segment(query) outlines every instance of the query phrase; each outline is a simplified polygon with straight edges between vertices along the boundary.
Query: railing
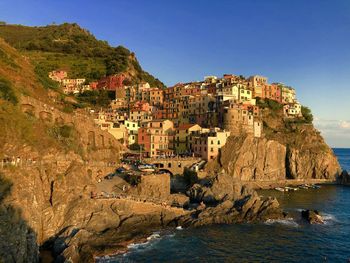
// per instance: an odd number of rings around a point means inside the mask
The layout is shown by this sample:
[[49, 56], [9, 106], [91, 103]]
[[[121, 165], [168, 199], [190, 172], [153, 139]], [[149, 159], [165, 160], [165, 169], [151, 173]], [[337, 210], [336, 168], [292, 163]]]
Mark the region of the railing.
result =
[[170, 157], [160, 158], [162, 157], [154, 158], [144, 158], [142, 159], [149, 162], [162, 161], [197, 161], [201, 158], [199, 157], [184, 157], [176, 156], [174, 157]]
[[106, 200], [113, 199], [117, 199], [128, 200], [145, 203], [145, 202], [158, 205], [164, 206], [168, 206], [182, 208], [182, 206], [175, 202], [170, 202], [167, 200], [159, 198], [153, 197], [136, 195], [121, 193], [109, 193], [103, 192], [103, 194], [97, 195], [91, 194], [91, 198], [94, 199]]
[[[29, 159], [15, 158], [13, 159], [4, 159], [0, 161], [0, 169], [12, 168], [16, 167], [20, 168], [31, 167], [41, 167], [48, 164], [54, 164], [58, 165], [66, 163], [71, 162], [71, 160], [59, 160], [53, 161], [37, 160]], [[79, 163], [89, 166], [96, 167], [114, 167], [118, 165], [118, 162], [114, 162], [84, 161]]]

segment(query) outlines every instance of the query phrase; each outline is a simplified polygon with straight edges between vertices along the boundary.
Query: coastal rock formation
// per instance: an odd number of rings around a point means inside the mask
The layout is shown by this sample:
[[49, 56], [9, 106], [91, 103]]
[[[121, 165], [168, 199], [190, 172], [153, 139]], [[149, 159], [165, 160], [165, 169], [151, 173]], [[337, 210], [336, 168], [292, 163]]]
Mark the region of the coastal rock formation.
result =
[[309, 125], [298, 125], [293, 132], [278, 133], [261, 138], [257, 138], [247, 135], [238, 136], [229, 138], [225, 146], [221, 149], [221, 153], [215, 161], [208, 164], [207, 168], [208, 174], [214, 174], [223, 169], [234, 178], [250, 182], [272, 182], [283, 181], [289, 179], [301, 179], [305, 180], [312, 179], [323, 179], [331, 181], [335, 181], [342, 171], [336, 157], [332, 151], [323, 140], [318, 131]]
[[304, 210], [302, 211], [301, 212], [302, 218], [303, 218], [309, 222], [311, 224], [324, 224], [324, 219], [323, 221], [322, 217], [317, 210]]
[[285, 215], [279, 206], [278, 201], [274, 198], [267, 198], [263, 199], [258, 196], [257, 192], [246, 185], [242, 185], [240, 181], [225, 173], [220, 173], [213, 179], [211, 184], [206, 186], [195, 184], [188, 192], [191, 199], [202, 203], [195, 211], [181, 219], [184, 226], [197, 226], [216, 223], [228, 223], [257, 221], [258, 220], [262, 221], [269, 219], [283, 218]]
[[[254, 180], [261, 181], [273, 181], [285, 179], [286, 175], [285, 159], [286, 157], [286, 147], [278, 142], [271, 140], [256, 138], [252, 136], [240, 136], [238, 137], [231, 137], [223, 148], [220, 156], [219, 156], [217, 161], [220, 166], [213, 167], [215, 170], [224, 168], [232, 177], [244, 181], [250, 181]], [[209, 169], [211, 168], [209, 164]]]
[[350, 177], [349, 173], [345, 170], [343, 170], [339, 178], [339, 183], [343, 184], [344, 185], [350, 185]]
[[[65, 231], [56, 239], [54, 247], [58, 262], [64, 259], [70, 259], [74, 262], [92, 262], [92, 258], [97, 255], [104, 255], [115, 252], [117, 250], [121, 251], [125, 250], [125, 241], [149, 235], [154, 230], [170, 226], [174, 227], [180, 225], [186, 227], [222, 223], [261, 221], [286, 217], [280, 208], [278, 201], [274, 198], [261, 199], [255, 191], [235, 180], [229, 175], [223, 173], [216, 176], [211, 185], [205, 186], [198, 184], [194, 185], [189, 192], [192, 198], [203, 203], [193, 210], [187, 210], [145, 202], [137, 202], [130, 200], [116, 200], [92, 201], [77, 205], [82, 210], [74, 210], [81, 216], [76, 216], [76, 221], [68, 223]], [[90, 218], [86, 216], [87, 208], [91, 214]], [[184, 196], [176, 196], [185, 202]]]
[[76, 211], [84, 214], [87, 209], [91, 216], [86, 218], [81, 216], [74, 226], [67, 227], [65, 231], [59, 235], [54, 244], [54, 251], [58, 262], [62, 262], [69, 259], [73, 262], [94, 262], [94, 256], [108, 254], [116, 251], [125, 249], [125, 241], [149, 235], [152, 231], [169, 225], [172, 221], [186, 213], [183, 209], [163, 206], [150, 203], [138, 202], [130, 200], [100, 200], [95, 202], [95, 207], [88, 204], [81, 206], [82, 211]]
[[190, 198], [192, 202], [197, 202], [199, 203], [203, 201], [204, 203], [209, 204], [211, 203], [214, 204], [228, 200], [234, 200], [238, 199], [241, 195], [242, 185], [239, 180], [235, 179], [231, 176], [229, 176], [225, 173], [219, 173], [212, 179], [204, 185], [199, 184], [195, 184], [186, 192]]

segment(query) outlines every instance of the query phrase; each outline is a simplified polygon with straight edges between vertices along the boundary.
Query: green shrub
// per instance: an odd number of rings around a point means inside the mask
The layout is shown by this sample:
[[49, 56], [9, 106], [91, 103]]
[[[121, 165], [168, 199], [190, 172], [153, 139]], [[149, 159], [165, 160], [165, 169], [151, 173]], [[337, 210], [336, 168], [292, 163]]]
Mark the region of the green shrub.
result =
[[301, 107], [301, 112], [304, 118], [307, 123], [312, 123], [313, 119], [313, 114], [312, 114], [310, 109], [308, 107], [304, 106]]
[[71, 137], [73, 128], [72, 127], [67, 125], [64, 125], [60, 127], [60, 133], [62, 137], [67, 138]]
[[78, 99], [79, 103], [86, 104], [84, 105], [89, 104], [94, 106], [107, 107], [110, 103], [115, 97], [115, 92], [113, 91], [100, 90], [102, 91], [95, 90], [91, 90], [93, 91], [84, 91], [84, 92], [77, 95], [76, 98]]
[[0, 202], [11, 192], [12, 184], [10, 181], [3, 177], [3, 176], [0, 172]]
[[18, 100], [12, 87], [9, 81], [8, 81], [4, 79], [0, 79], [0, 98], [4, 100], [6, 100], [12, 103], [13, 104], [17, 104], [18, 102]]
[[65, 104], [62, 110], [63, 112], [68, 113], [72, 113], [74, 111], [73, 106], [69, 104]]
[[49, 69], [45, 67], [45, 66], [41, 64], [37, 64], [34, 69], [34, 73], [35, 72], [38, 79], [43, 86], [48, 89], [52, 89], [54, 90], [58, 89], [59, 85], [58, 82], [56, 82], [52, 80], [48, 77], [48, 73], [55, 68], [53, 68], [53, 67]]

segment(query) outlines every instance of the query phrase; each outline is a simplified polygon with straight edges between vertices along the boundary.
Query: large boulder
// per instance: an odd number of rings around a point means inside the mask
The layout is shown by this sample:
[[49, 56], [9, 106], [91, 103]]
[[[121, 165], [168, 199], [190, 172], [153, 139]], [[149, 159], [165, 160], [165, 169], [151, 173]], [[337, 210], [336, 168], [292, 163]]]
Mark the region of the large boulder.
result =
[[345, 170], [343, 170], [339, 177], [339, 183], [343, 184], [344, 185], [350, 185], [350, 177], [349, 173]]
[[302, 210], [301, 214], [303, 218], [311, 224], [324, 224], [324, 221], [322, 217], [317, 210]]
[[190, 198], [192, 202], [203, 202], [207, 204], [216, 204], [222, 202], [226, 200], [232, 200], [230, 201], [236, 200], [240, 198], [242, 193], [242, 185], [240, 181], [236, 179], [224, 172], [221, 172], [214, 177], [208, 184], [204, 185], [199, 184], [195, 184], [191, 187], [187, 193]]

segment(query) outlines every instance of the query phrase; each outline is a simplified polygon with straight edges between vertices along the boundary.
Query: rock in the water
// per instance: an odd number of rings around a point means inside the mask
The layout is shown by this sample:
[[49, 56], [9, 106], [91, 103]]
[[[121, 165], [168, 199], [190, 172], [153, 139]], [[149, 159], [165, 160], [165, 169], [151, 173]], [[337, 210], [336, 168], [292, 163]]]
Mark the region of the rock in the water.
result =
[[349, 173], [345, 170], [344, 169], [339, 177], [339, 182], [344, 185], [350, 185], [350, 177]]
[[303, 218], [307, 220], [310, 224], [324, 224], [324, 221], [322, 217], [317, 210], [304, 210], [301, 212], [302, 218]]

